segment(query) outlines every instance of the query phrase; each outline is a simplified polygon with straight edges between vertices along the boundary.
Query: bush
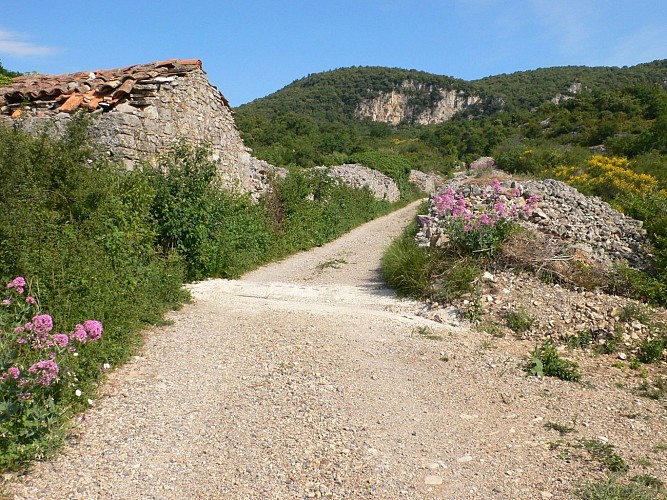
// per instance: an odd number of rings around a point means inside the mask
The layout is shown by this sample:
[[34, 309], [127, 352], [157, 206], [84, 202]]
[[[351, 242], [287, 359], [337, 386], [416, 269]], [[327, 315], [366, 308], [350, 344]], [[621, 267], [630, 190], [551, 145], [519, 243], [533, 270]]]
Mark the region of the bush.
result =
[[[0, 129], [0, 176], [3, 180], [3, 188], [0, 192], [0, 279], [6, 284], [14, 276], [25, 276], [34, 289], [39, 291], [39, 311], [47, 311], [61, 331], [73, 331], [76, 324], [87, 317], [104, 323], [105, 334], [102, 339], [86, 347], [76, 359], [78, 386], [84, 395], [91, 395], [102, 372], [103, 363], [115, 365], [126, 360], [140, 342], [139, 329], [148, 322], [158, 321], [166, 310], [180, 304], [188, 295], [182, 290], [183, 262], [176, 254], [163, 255], [156, 251], [154, 243], [155, 234], [150, 210], [155, 192], [141, 172], [127, 172], [96, 157], [95, 152], [87, 146], [86, 123], [76, 120], [61, 138], [31, 137], [18, 130]], [[49, 441], [42, 433], [30, 445], [26, 426], [20, 447], [13, 438], [3, 442], [0, 455], [8, 458], [0, 467], [16, 466], [35, 457]], [[77, 400], [65, 395], [48, 402], [50, 415], [66, 416], [77, 410]], [[13, 323], [5, 322], [1, 326], [0, 351], [7, 353], [11, 348]], [[62, 419], [48, 419], [48, 432], [61, 426]], [[3, 390], [3, 401], [7, 402], [8, 393]]]
[[195, 280], [207, 277], [218, 277], [233, 278], [266, 261], [272, 237], [263, 208], [252, 204], [249, 196], [236, 195], [217, 187], [217, 164], [211, 160], [209, 150], [202, 146], [195, 148], [181, 143], [159, 158], [160, 171], [149, 167], [143, 170], [155, 192], [151, 209], [156, 223], [157, 240], [165, 254], [175, 251], [185, 259], [187, 280]]
[[402, 157], [394, 154], [386, 153], [379, 151], [367, 151], [362, 153], [357, 153], [351, 157], [351, 161], [381, 172], [394, 180], [402, 194], [403, 193], [410, 190], [409, 177], [412, 168], [409, 161]]
[[431, 276], [434, 263], [434, 253], [428, 249], [416, 247], [414, 240], [417, 230], [417, 223], [413, 222], [387, 249], [383, 255], [381, 271], [384, 278], [390, 287], [397, 291], [400, 295], [418, 298], [430, 297], [432, 293]]
[[562, 359], [551, 339], [546, 339], [540, 347], [536, 346], [531, 355], [531, 359], [525, 370], [537, 376], [551, 376], [568, 381], [578, 381], [581, 376], [578, 366], [575, 362]]

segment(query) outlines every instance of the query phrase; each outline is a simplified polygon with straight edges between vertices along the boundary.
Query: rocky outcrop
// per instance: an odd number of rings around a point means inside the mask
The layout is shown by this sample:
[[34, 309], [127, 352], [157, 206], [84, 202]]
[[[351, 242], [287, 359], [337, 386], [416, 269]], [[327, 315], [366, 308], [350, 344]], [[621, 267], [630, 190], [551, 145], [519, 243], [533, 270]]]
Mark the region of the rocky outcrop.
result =
[[[406, 80], [397, 88], [388, 93], [382, 93], [377, 97], [359, 102], [354, 114], [359, 118], [369, 118], [374, 121], [397, 125], [401, 123], [411, 123], [425, 125], [440, 123], [450, 120], [454, 115], [466, 109], [480, 100], [478, 96], [468, 94], [463, 91], [443, 89], [412, 81]], [[428, 99], [428, 104], [424, 106], [423, 99]]]
[[376, 199], [394, 202], [400, 200], [400, 192], [395, 182], [389, 177], [376, 170], [371, 169], [358, 164], [344, 164], [342, 165], [327, 167], [317, 167], [325, 172], [332, 177], [338, 179], [345, 184], [356, 189], [361, 189], [368, 188]]

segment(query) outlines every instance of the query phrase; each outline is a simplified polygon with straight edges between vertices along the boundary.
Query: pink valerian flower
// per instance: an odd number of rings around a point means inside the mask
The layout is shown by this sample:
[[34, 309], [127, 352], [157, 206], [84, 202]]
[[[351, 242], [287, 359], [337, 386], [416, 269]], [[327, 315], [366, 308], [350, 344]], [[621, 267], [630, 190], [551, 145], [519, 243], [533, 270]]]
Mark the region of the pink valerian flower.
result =
[[502, 218], [507, 218], [508, 213], [507, 212], [507, 208], [505, 203], [501, 201], [498, 201], [494, 206], [494, 208], [498, 215]]
[[61, 347], [66, 347], [69, 343], [69, 336], [66, 334], [59, 334], [57, 333], [52, 335], [53, 342], [58, 346]]
[[71, 341], [72, 340], [76, 340], [83, 344], [87, 341], [88, 337], [83, 325], [77, 324], [74, 331], [70, 333], [69, 337]]
[[492, 185], [493, 191], [497, 194], [503, 194], [504, 190], [499, 181], [497, 178], [494, 178]]
[[20, 374], [21, 373], [19, 368], [14, 366], [11, 367], [7, 369], [7, 373], [15, 380], [19, 378]]
[[34, 381], [38, 384], [46, 386], [49, 386], [53, 380], [57, 378], [59, 371], [59, 366], [54, 360], [48, 359], [50, 360], [43, 360], [35, 363], [28, 369], [28, 373], [32, 373], [37, 375]]
[[[9, 288], [13, 288], [22, 289], [27, 285], [26, 281], [23, 277], [19, 276], [18, 276], [8, 283], [7, 283], [6, 287]], [[23, 293], [22, 291], [18, 293]]]
[[95, 341], [101, 338], [103, 330], [102, 322], [95, 320], [85, 320], [83, 326], [88, 336], [88, 340]]
[[488, 214], [484, 213], [479, 218], [479, 222], [483, 225], [490, 226], [494, 226], [495, 222]]
[[38, 315], [33, 318], [34, 332], [44, 334], [50, 332], [53, 328], [53, 321], [50, 315], [46, 314]]
[[12, 302], [10, 298], [7, 298], [2, 300], [2, 305], [8, 306], [11, 305]]
[[36, 304], [36, 300], [34, 297], [30, 296], [28, 296], [27, 298], [26, 296], [25, 302], [29, 304], [34, 305]]

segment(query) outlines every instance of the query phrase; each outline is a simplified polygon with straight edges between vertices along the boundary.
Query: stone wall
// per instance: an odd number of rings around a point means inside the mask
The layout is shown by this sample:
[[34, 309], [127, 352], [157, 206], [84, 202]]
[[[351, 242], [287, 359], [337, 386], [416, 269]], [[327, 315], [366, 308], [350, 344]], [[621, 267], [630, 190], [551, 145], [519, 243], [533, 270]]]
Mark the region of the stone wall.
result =
[[334, 178], [339, 179], [345, 184], [356, 189], [368, 188], [373, 194], [376, 199], [394, 202], [400, 200], [400, 192], [396, 184], [391, 178], [380, 172], [363, 166], [359, 164], [345, 164], [341, 165], [328, 167], [316, 167], [326, 172], [330, 176]]
[[[156, 157], [177, 141], [184, 139], [194, 144], [204, 142], [209, 143], [214, 159], [219, 160], [221, 178], [226, 188], [250, 193], [255, 199], [268, 187], [268, 173], [273, 167], [269, 164], [252, 156], [249, 149], [245, 146], [235, 126], [232, 110], [223, 95], [208, 80], [204, 71], [198, 68], [182, 74], [136, 83], [128, 96], [108, 111], [99, 109], [92, 113], [91, 135], [112, 157], [122, 160], [130, 169], [140, 160], [148, 160], [155, 164]], [[51, 114], [25, 112], [19, 120], [27, 130], [43, 126], [45, 118], [53, 119], [57, 127], [62, 128], [73, 115], [56, 111]]]

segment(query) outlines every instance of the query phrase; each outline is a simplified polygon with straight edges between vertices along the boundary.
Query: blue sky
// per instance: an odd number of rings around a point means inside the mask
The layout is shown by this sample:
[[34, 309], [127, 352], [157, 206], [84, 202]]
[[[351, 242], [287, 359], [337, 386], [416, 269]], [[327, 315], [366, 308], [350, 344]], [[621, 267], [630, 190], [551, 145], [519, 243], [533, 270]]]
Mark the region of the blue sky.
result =
[[173, 58], [200, 58], [210, 79], [235, 106], [267, 95], [308, 74], [349, 66], [384, 66], [414, 69], [471, 80], [486, 76], [545, 67], [569, 65], [608, 66], [629, 66], [667, 57], [667, 3], [663, 0], [297, 0], [293, 1], [247, 0], [228, 1], [202, 0], [116, 0], [110, 3], [72, 0], [68, 3], [34, 0], [28, 3], [7, 0], [0, 19], [0, 60], [5, 68], [23, 72], [57, 73], [112, 68]]

